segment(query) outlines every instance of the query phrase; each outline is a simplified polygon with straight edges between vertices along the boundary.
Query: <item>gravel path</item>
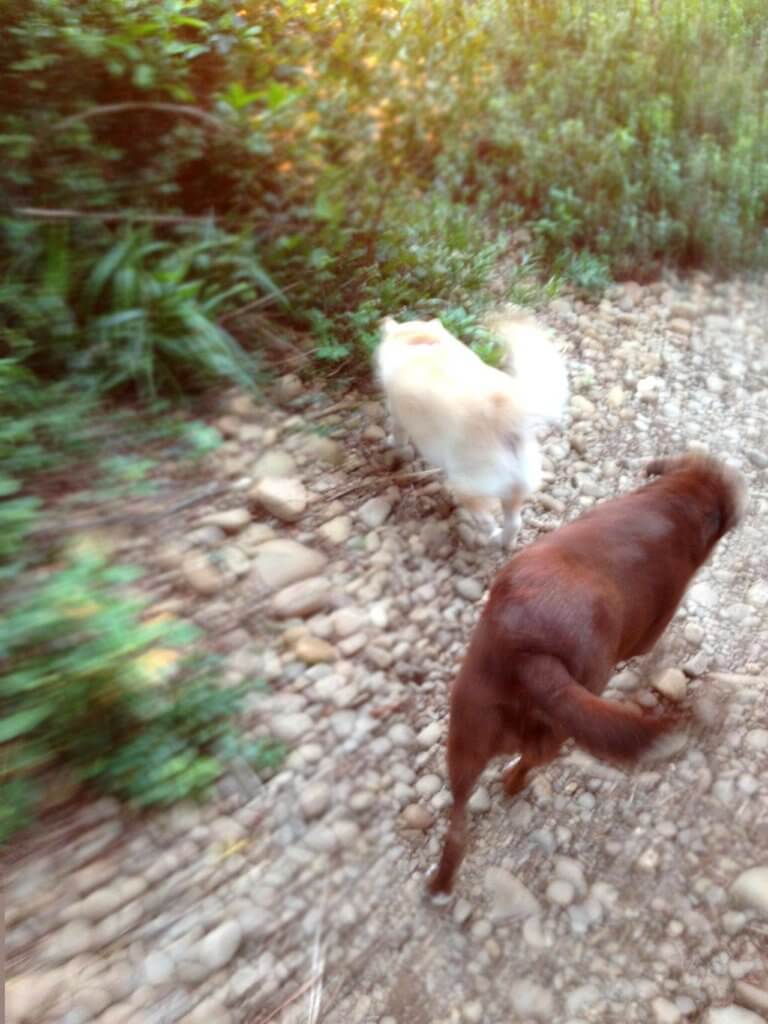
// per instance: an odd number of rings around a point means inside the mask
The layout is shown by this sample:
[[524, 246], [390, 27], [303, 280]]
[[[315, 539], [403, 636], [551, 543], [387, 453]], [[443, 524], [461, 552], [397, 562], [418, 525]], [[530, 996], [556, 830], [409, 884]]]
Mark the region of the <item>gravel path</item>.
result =
[[423, 900], [423, 877], [439, 850], [449, 798], [443, 773], [447, 691], [489, 581], [503, 559], [498, 549], [473, 547], [474, 531], [448, 503], [439, 481], [418, 462], [396, 467], [386, 445], [381, 403], [352, 393], [336, 411], [318, 406], [294, 378], [282, 378], [269, 408], [235, 395], [217, 424], [228, 439], [212, 464], [218, 498], [179, 510], [169, 540], [166, 522], [123, 538], [127, 555], [150, 566], [157, 607], [193, 616], [228, 660], [223, 686], [249, 676], [269, 679], [272, 693], [252, 695], [244, 727], [280, 736], [292, 749], [282, 772], [264, 785], [244, 768], [223, 780], [213, 800], [135, 821], [106, 800], [54, 817], [6, 858], [8, 1020], [33, 1024], [226, 1024], [472, 1024], [676, 1024], [752, 1024], [768, 1020], [768, 597], [768, 297], [763, 284], [700, 279], [618, 287], [597, 309], [561, 297], [543, 315], [564, 339], [573, 391], [570, 422], [545, 444], [547, 483], [525, 510], [520, 544], [639, 482], [642, 460], [700, 443], [744, 470], [752, 493], [745, 523], [719, 546], [653, 656], [623, 668], [610, 686], [613, 697], [651, 706], [660, 700], [683, 700], [695, 709], [695, 725], [657, 757], [625, 772], [569, 748], [511, 804], [502, 798], [495, 765], [474, 795], [469, 848], [451, 904], [437, 909]]

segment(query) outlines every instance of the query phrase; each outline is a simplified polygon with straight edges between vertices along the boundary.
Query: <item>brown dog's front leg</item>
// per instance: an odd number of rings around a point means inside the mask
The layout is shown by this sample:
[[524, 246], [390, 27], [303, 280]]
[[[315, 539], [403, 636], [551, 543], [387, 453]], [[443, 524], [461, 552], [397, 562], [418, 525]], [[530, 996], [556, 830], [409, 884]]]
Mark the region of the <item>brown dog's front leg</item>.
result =
[[444, 842], [440, 861], [438, 865], [432, 869], [428, 877], [428, 887], [431, 894], [439, 901], [446, 900], [452, 889], [455, 873], [463, 858], [465, 845], [466, 821], [466, 799], [459, 804], [455, 803], [452, 810], [448, 829]]

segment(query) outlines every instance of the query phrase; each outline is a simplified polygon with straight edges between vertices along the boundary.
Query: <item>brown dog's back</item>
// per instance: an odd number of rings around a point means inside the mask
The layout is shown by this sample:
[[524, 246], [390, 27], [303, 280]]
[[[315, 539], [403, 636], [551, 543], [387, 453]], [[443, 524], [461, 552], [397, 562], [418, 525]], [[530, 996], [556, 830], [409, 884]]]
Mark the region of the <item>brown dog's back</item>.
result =
[[434, 892], [448, 892], [463, 846], [463, 807], [478, 776], [491, 756], [521, 752], [521, 761], [504, 781], [510, 794], [521, 789], [528, 769], [551, 760], [569, 736], [596, 756], [632, 762], [674, 721], [668, 718], [649, 718], [600, 697], [617, 662], [648, 652], [671, 619], [691, 579], [721, 537], [737, 523], [743, 506], [743, 489], [735, 473], [703, 455], [652, 461], [647, 471], [660, 477], [639, 491], [605, 503], [520, 552], [498, 573], [452, 692], [447, 761], [455, 808], [441, 864], [431, 886]]

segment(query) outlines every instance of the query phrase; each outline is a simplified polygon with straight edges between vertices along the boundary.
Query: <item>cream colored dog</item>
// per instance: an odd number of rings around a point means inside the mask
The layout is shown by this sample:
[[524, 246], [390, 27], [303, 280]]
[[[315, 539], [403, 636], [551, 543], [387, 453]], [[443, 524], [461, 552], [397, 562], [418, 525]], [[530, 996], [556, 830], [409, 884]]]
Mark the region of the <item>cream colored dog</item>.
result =
[[377, 374], [393, 421], [393, 443], [402, 445], [408, 437], [426, 460], [443, 471], [458, 501], [476, 513], [486, 510], [490, 499], [501, 499], [504, 521], [501, 541], [507, 545], [515, 539], [520, 525], [520, 509], [525, 497], [538, 488], [541, 481], [541, 458], [535, 434], [538, 428], [560, 420], [568, 395], [568, 384], [562, 357], [543, 329], [529, 319], [504, 315], [491, 324], [493, 332], [504, 344], [508, 353], [506, 372], [488, 366], [468, 347], [448, 332], [438, 319], [400, 323], [389, 317], [382, 323], [382, 340], [375, 353]]

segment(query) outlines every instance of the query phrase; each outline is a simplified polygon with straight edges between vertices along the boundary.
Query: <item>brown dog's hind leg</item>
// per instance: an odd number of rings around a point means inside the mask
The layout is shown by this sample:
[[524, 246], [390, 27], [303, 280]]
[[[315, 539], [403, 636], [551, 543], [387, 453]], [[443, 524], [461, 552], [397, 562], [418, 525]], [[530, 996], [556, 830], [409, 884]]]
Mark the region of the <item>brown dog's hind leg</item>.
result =
[[499, 740], [502, 732], [499, 717], [490, 709], [466, 708], [461, 710], [457, 701], [451, 710], [448, 744], [448, 765], [450, 786], [453, 798], [453, 806], [439, 864], [429, 874], [428, 887], [432, 896], [446, 898], [451, 891], [455, 873], [464, 855], [466, 826], [466, 806], [477, 779], [492, 756], [499, 751]]
[[536, 739], [536, 743], [530, 746], [526, 744], [524, 752], [519, 760], [509, 766], [502, 775], [502, 784], [508, 797], [513, 797], [524, 789], [527, 783], [527, 775], [531, 769], [550, 763], [557, 755], [565, 741], [564, 737], [542, 732]]

